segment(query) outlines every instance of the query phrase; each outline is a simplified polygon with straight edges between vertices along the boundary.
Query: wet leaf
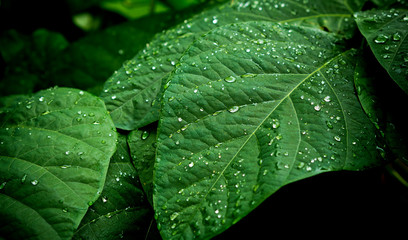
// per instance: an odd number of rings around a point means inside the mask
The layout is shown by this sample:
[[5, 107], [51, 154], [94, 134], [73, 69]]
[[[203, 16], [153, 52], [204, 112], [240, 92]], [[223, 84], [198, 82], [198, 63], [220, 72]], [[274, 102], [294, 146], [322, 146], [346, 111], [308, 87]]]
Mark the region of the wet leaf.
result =
[[163, 86], [169, 75], [173, 71], [181, 56], [196, 39], [214, 28], [233, 23], [252, 21], [267, 21], [309, 26], [333, 32], [346, 37], [350, 37], [355, 27], [352, 17], [353, 12], [360, 9], [364, 1], [315, 1], [311, 2], [302, 0], [294, 1], [285, 0], [281, 1], [241, 1], [228, 2], [220, 6], [203, 12], [175, 27], [157, 36], [145, 49], [141, 51], [132, 59], [124, 63], [122, 68], [117, 71], [105, 84], [104, 91], [101, 95], [105, 102], [117, 127], [121, 129], [132, 130], [139, 128], [158, 120], [160, 100], [156, 98], [161, 96]]
[[269, 196], [286, 184], [328, 171], [349, 170], [360, 170], [377, 162], [374, 127], [363, 111], [355, 94], [353, 81], [355, 62], [355, 51], [342, 48], [338, 38], [332, 34], [313, 28], [264, 22], [249, 22], [220, 27], [199, 39], [188, 49], [166, 83], [159, 127], [157, 152], [154, 177], [154, 207], [163, 239], [177, 238], [182, 239], [208, 239], [220, 233], [245, 216]]
[[117, 135], [111, 119], [102, 101], [98, 98], [88, 93], [76, 89], [62, 88], [56, 88], [41, 91], [22, 101], [16, 101], [13, 108], [9, 108], [0, 115], [0, 181], [2, 185], [0, 192], [0, 219], [2, 237], [9, 239], [71, 239], [74, 231], [87, 211], [89, 205], [97, 199], [103, 187], [110, 158], [115, 151]]
[[117, 150], [111, 159], [104, 188], [99, 199], [92, 204], [75, 234], [74, 239], [119, 239], [123, 238], [127, 239], [144, 238], [150, 223], [147, 219], [152, 218], [153, 212], [150, 205], [146, 200], [145, 195], [141, 187], [138, 174], [132, 164], [131, 161], [125, 135], [119, 135]]
[[356, 19], [359, 29], [366, 39], [374, 54], [378, 61], [385, 69], [402, 90], [408, 93], [408, 83], [407, 79], [408, 73], [408, 42], [407, 38], [408, 32], [408, 10], [372, 10], [355, 14]]

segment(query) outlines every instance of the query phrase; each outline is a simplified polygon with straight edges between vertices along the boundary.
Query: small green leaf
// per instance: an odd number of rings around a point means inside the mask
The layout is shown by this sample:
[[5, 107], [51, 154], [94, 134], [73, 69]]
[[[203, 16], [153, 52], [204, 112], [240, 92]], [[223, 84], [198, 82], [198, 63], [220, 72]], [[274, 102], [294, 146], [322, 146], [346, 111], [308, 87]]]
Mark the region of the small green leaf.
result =
[[358, 26], [359, 29], [366, 39], [378, 61], [385, 69], [402, 90], [408, 93], [408, 83], [407, 79], [408, 73], [408, 42], [407, 38], [408, 32], [408, 10], [373, 10], [371, 11], [360, 12], [355, 15]]
[[98, 98], [80, 90], [64, 88], [56, 88], [38, 92], [32, 97], [16, 103], [14, 109], [0, 115], [0, 182], [5, 183], [0, 192], [0, 210], [1, 236], [10, 239], [70, 239], [86, 212], [90, 202], [94, 202], [102, 191], [110, 158], [115, 151], [117, 135], [112, 121], [102, 101]]
[[111, 159], [104, 188], [99, 199], [92, 204], [75, 234], [74, 239], [102, 239], [139, 238], [143, 239], [145, 235], [150, 223], [146, 218], [152, 218], [153, 214], [150, 206], [146, 199], [140, 184], [138, 175], [131, 162], [129, 151], [126, 140], [126, 136], [119, 134], [118, 143], [118, 149]]
[[155, 158], [156, 146], [156, 130], [136, 130], [131, 132], [128, 137], [128, 142], [131, 153], [132, 159], [135, 167], [139, 174], [140, 181], [150, 203], [153, 205], [153, 174]]
[[132, 130], [142, 127], [157, 120], [159, 116], [160, 99], [156, 99], [162, 95], [163, 85], [183, 54], [194, 41], [202, 35], [213, 29], [227, 24], [251, 21], [268, 21], [323, 28], [331, 32], [350, 37], [355, 27], [352, 17], [353, 12], [359, 10], [364, 1], [328, 1], [324, 0], [309, 2], [285, 0], [277, 1], [246, 1], [241, 0], [226, 3], [218, 7], [203, 12], [175, 27], [159, 35], [132, 59], [127, 62], [105, 83], [104, 91], [101, 95], [105, 102], [117, 127], [121, 129]]
[[208, 239], [220, 233], [245, 216], [263, 201], [281, 187], [292, 182], [325, 172], [343, 170], [359, 170], [377, 163], [374, 127], [364, 113], [355, 94], [353, 82], [355, 62], [355, 51], [341, 48], [336, 37], [332, 34], [313, 28], [263, 22], [249, 22], [220, 27], [199, 39], [186, 51], [166, 85], [160, 119], [154, 178], [154, 207], [163, 239], [190, 239], [195, 238]]

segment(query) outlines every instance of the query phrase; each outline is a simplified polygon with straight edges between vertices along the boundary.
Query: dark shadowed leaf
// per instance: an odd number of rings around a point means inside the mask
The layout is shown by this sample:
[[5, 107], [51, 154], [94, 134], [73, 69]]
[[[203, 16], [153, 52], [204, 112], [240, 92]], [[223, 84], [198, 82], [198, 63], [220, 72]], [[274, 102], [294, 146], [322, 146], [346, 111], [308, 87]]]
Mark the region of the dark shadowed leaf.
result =
[[181, 58], [180, 62], [166, 84], [159, 129], [154, 178], [154, 207], [163, 239], [193, 239], [191, 238], [207, 239], [220, 233], [245, 216], [269, 196], [286, 184], [324, 172], [342, 170], [359, 170], [377, 163], [374, 127], [364, 113], [355, 94], [353, 81], [355, 62], [355, 50], [343, 50], [337, 43], [338, 39], [332, 34], [313, 28], [264, 22], [250, 22], [220, 27], [196, 41]]
[[131, 156], [135, 167], [138, 172], [141, 183], [150, 203], [153, 205], [152, 197], [153, 195], [153, 174], [155, 158], [156, 146], [156, 129], [148, 129], [144, 130], [136, 130], [131, 132], [128, 137], [128, 142], [131, 153]]
[[403, 90], [408, 94], [408, 41], [407, 37], [408, 33], [408, 10], [374, 10], [372, 11], [366, 11], [355, 14], [356, 19], [359, 29], [366, 39], [373, 52], [380, 64], [384, 67], [391, 77], [399, 86]]
[[146, 199], [140, 184], [137, 172], [132, 165], [126, 140], [126, 136], [119, 134], [117, 150], [111, 159], [104, 188], [99, 199], [91, 206], [82, 221], [73, 239], [144, 239], [148, 229], [150, 222], [146, 220], [152, 218], [153, 214], [150, 206]]
[[9, 239], [70, 239], [86, 212], [89, 205], [97, 199], [103, 188], [110, 158], [116, 149], [116, 131], [102, 100], [88, 93], [76, 89], [56, 88], [38, 92], [32, 97], [19, 102], [15, 102], [14, 107], [0, 115], [0, 225], [0, 236]]

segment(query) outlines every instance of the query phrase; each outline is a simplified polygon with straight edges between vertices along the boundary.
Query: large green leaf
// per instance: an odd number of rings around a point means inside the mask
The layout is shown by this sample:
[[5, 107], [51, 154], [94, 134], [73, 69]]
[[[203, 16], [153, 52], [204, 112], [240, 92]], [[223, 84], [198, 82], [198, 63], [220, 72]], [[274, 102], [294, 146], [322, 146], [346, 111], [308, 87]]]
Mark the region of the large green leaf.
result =
[[354, 25], [351, 17], [354, 11], [359, 10], [364, 0], [346, 1], [337, 0], [333, 1], [320, 0], [312, 1], [294, 0], [252, 1], [246, 1], [241, 0], [226, 3], [216, 8], [206, 11], [159, 35], [142, 51], [115, 73], [105, 84], [104, 91], [101, 95], [105, 102], [117, 127], [122, 129], [133, 130], [158, 120], [159, 108], [156, 98], [161, 92], [161, 87], [177, 63], [184, 51], [200, 36], [217, 27], [232, 23], [251, 21], [269, 21], [299, 25], [312, 26], [326, 29], [337, 34], [349, 36], [353, 33]]
[[117, 239], [122, 238], [129, 239], [144, 238], [150, 223], [146, 218], [152, 218], [153, 214], [150, 206], [146, 199], [140, 184], [138, 174], [132, 164], [127, 144], [125, 135], [119, 135], [118, 142], [118, 149], [111, 159], [104, 188], [99, 199], [90, 207], [75, 235], [75, 239]]
[[32, 97], [20, 102], [16, 102], [14, 109], [0, 116], [0, 224], [0, 236], [9, 239], [70, 239], [88, 209], [88, 205], [96, 200], [103, 188], [109, 160], [116, 148], [116, 132], [112, 121], [102, 101], [98, 98], [80, 90], [64, 88], [56, 88], [38, 92]]
[[336, 44], [337, 38], [326, 32], [313, 28], [279, 25], [266, 22], [250, 22], [218, 28], [196, 41], [183, 56], [166, 86], [159, 128], [154, 179], [154, 207], [163, 238], [190, 239], [194, 237], [207, 239], [223, 231], [246, 215], [265, 199], [286, 184], [324, 172], [339, 170], [357, 170], [370, 166], [377, 161], [374, 128], [370, 121], [362, 110], [354, 91], [353, 80], [355, 61], [355, 51], [342, 49]]
[[408, 94], [408, 41], [407, 37], [408, 33], [408, 10], [374, 10], [372, 11], [368, 11], [360, 12], [355, 15], [359, 30], [363, 34], [377, 59], [386, 70], [395, 82]]

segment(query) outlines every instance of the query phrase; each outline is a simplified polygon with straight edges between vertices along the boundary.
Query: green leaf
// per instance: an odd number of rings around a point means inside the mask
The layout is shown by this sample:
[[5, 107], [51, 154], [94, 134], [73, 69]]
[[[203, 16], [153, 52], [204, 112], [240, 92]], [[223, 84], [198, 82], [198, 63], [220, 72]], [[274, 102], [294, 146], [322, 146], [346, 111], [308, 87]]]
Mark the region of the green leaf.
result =
[[159, 116], [159, 100], [155, 99], [161, 96], [162, 85], [174, 69], [181, 56], [196, 39], [214, 28], [233, 23], [251, 21], [268, 21], [324, 28], [331, 32], [350, 37], [355, 27], [351, 17], [354, 11], [358, 11], [364, 1], [327, 1], [323, 0], [314, 2], [285, 0], [281, 1], [241, 1], [229, 2], [211, 10], [207, 10], [178, 26], [158, 35], [144, 50], [140, 52], [131, 60], [125, 63], [105, 84], [104, 91], [101, 95], [105, 102], [117, 127], [126, 130], [134, 130], [157, 120]]
[[[117, 69], [121, 67], [123, 62], [132, 57], [147, 44], [156, 33], [173, 22], [171, 17], [164, 15], [155, 15], [116, 25], [95, 33], [89, 35], [71, 44], [65, 51], [61, 53], [57, 61], [52, 64], [47, 72], [47, 80], [53, 85], [72, 87], [83, 89], [99, 95], [102, 90], [103, 84], [110, 75]], [[142, 24], [149, 21], [150, 25]]]
[[385, 159], [389, 161], [394, 161], [397, 157], [408, 163], [408, 151], [406, 148], [408, 140], [405, 136], [408, 136], [408, 129], [404, 117], [404, 112], [401, 112], [400, 107], [397, 103], [408, 102], [408, 96], [393, 81], [387, 73], [376, 60], [368, 46], [364, 50], [364, 54], [359, 58], [355, 70], [354, 82], [357, 90], [357, 95], [363, 109], [379, 131], [380, 135], [379, 141], [383, 142], [378, 148], [383, 150], [382, 154]]
[[377, 163], [374, 127], [362, 110], [354, 91], [353, 81], [355, 62], [355, 51], [342, 49], [333, 35], [318, 29], [261, 22], [250, 22], [218, 28], [196, 41], [183, 56], [166, 86], [159, 128], [154, 179], [154, 207], [163, 238], [191, 239], [195, 236], [201, 239], [208, 239], [220, 233], [245, 216], [269, 196], [286, 184], [324, 172], [343, 170], [359, 170]]
[[131, 153], [132, 160], [136, 169], [139, 174], [140, 181], [150, 203], [153, 205], [153, 175], [155, 158], [156, 146], [156, 137], [157, 135], [156, 130], [149, 129], [145, 130], [136, 130], [131, 132], [128, 136], [128, 142]]
[[145, 218], [152, 218], [153, 214], [150, 206], [145, 197], [139, 181], [138, 175], [131, 162], [125, 135], [119, 135], [118, 142], [118, 149], [111, 159], [104, 188], [99, 199], [90, 207], [81, 224], [76, 232], [74, 239], [117, 239], [121, 238], [132, 239], [138, 238], [143, 239], [145, 236], [150, 222]]
[[116, 132], [111, 119], [107, 112], [103, 102], [98, 98], [80, 90], [64, 88], [56, 88], [38, 92], [32, 97], [20, 102], [16, 102], [14, 109], [0, 116], [0, 180], [1, 184], [0, 195], [0, 235], [9, 239], [70, 239], [88, 209], [88, 204], [96, 200], [103, 188], [110, 158], [116, 149]]
[[403, 90], [408, 94], [408, 83], [407, 79], [408, 73], [408, 41], [407, 37], [408, 33], [408, 10], [374, 10], [370, 11], [360, 12], [355, 15], [357, 24], [359, 29], [366, 39], [375, 56], [380, 63], [386, 70], [391, 77], [399, 86]]
[[31, 38], [25, 37], [25, 36], [14, 31], [9, 31], [0, 38], [0, 51], [7, 63], [4, 77], [0, 82], [0, 93], [4, 95], [15, 94], [27, 94], [39, 89], [48, 87], [48, 81], [43, 81], [43, 75], [49, 70], [49, 66], [54, 62], [57, 57], [69, 44], [61, 34], [43, 29], [39, 29], [32, 34]]

